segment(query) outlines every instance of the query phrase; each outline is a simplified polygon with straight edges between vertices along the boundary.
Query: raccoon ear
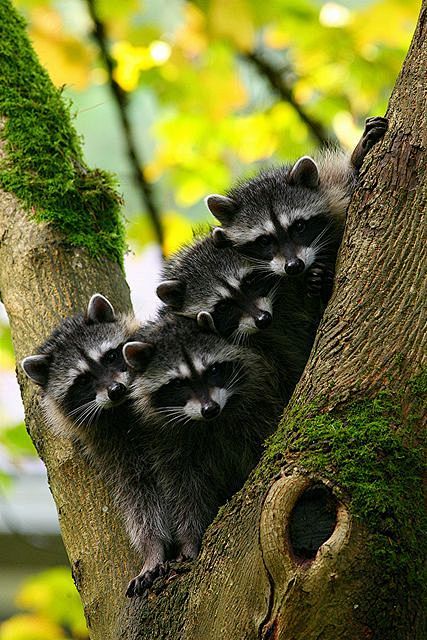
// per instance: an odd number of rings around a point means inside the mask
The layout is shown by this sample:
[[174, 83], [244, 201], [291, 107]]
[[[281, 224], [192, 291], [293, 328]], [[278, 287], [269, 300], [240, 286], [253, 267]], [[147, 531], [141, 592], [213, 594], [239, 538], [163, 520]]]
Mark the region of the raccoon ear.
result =
[[225, 224], [230, 223], [235, 214], [237, 206], [234, 200], [228, 197], [215, 194], [207, 196], [204, 201], [209, 210], [221, 223]]
[[220, 227], [215, 227], [212, 232], [212, 237], [215, 247], [219, 248], [223, 248], [232, 246], [232, 242], [228, 239], [226, 234], [224, 230]]
[[183, 304], [186, 287], [185, 283], [179, 280], [165, 280], [159, 284], [156, 290], [157, 295], [165, 304], [179, 310]]
[[319, 182], [319, 173], [317, 165], [311, 157], [307, 156], [302, 156], [295, 164], [291, 170], [289, 178], [290, 184], [304, 186], [310, 188], [314, 188], [318, 186]]
[[202, 311], [197, 314], [197, 323], [200, 328], [211, 331], [216, 332], [216, 330], [214, 322], [212, 316], [209, 312], [203, 311]]
[[116, 321], [114, 309], [110, 302], [103, 295], [96, 293], [90, 299], [86, 313], [85, 320], [87, 324], [111, 322]]
[[24, 358], [21, 362], [21, 366], [28, 378], [38, 385], [43, 386], [47, 383], [50, 363], [50, 358], [46, 355], [35, 355]]
[[144, 371], [151, 359], [154, 352], [154, 346], [150, 344], [137, 341], [126, 343], [123, 348], [123, 357], [126, 363], [132, 368], [140, 372]]

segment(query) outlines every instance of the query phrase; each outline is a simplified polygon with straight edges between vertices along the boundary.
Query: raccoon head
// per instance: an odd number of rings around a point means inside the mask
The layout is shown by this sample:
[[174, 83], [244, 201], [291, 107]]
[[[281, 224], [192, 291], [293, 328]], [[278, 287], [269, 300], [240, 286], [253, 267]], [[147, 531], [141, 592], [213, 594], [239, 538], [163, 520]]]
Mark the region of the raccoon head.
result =
[[115, 408], [127, 399], [128, 387], [128, 370], [122, 354], [122, 347], [125, 342], [136, 329], [135, 321], [129, 317], [116, 315], [110, 302], [103, 295], [95, 294], [90, 300], [85, 314], [81, 314], [65, 319], [54, 331], [45, 343], [39, 349], [37, 354], [24, 358], [21, 365], [27, 376], [43, 390], [43, 405], [46, 416], [53, 426], [67, 430], [64, 424], [54, 425], [58, 420], [58, 414], [66, 418], [76, 427], [87, 427], [96, 422], [104, 411]]
[[318, 166], [312, 158], [305, 156], [297, 161], [293, 167], [282, 167], [265, 172], [232, 190], [228, 196], [210, 195], [205, 199], [208, 209], [223, 225], [213, 230], [213, 239], [217, 247], [232, 246], [254, 263], [278, 274], [291, 276], [303, 273], [320, 255], [330, 244], [335, 235], [334, 220], [329, 207], [327, 196], [320, 187]]
[[273, 323], [273, 306], [277, 285], [273, 280], [261, 272], [248, 269], [242, 276], [240, 280], [233, 283], [224, 281], [218, 292], [217, 300], [211, 306], [200, 311], [196, 317], [198, 325], [205, 330], [214, 330], [225, 338], [230, 338], [235, 342], [245, 341], [245, 337], [266, 329]]
[[257, 361], [257, 356], [240, 347], [229, 344], [220, 337], [200, 331], [195, 323], [187, 318], [175, 317], [164, 317], [159, 323], [148, 325], [138, 341], [129, 342], [123, 346], [124, 358], [134, 373], [134, 380], [131, 386], [131, 395], [138, 410], [147, 417], [153, 418], [163, 425], [184, 425], [191, 422], [201, 423], [215, 420], [230, 413], [236, 404], [248, 402], [249, 391], [251, 387], [254, 368], [264, 370]]
[[169, 310], [197, 320], [200, 327], [206, 330], [215, 332], [236, 342], [244, 340], [245, 336], [267, 328], [273, 320], [273, 304], [278, 283], [273, 274], [267, 274], [253, 268], [233, 249], [218, 250], [210, 236], [180, 251], [164, 268], [163, 275], [166, 279], [161, 282], [157, 288], [157, 294]]

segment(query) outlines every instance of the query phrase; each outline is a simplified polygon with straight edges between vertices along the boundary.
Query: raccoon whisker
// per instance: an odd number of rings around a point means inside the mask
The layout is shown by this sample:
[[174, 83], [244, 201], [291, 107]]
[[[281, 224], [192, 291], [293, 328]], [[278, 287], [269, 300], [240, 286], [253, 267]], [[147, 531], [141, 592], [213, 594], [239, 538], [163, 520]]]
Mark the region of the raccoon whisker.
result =
[[236, 369], [231, 378], [227, 383], [227, 388], [228, 388], [232, 389], [237, 383], [241, 378], [241, 374], [243, 370], [243, 366], [242, 365]]
[[93, 423], [95, 426], [102, 412], [103, 408], [101, 405], [97, 405], [89, 419], [87, 426], [91, 426]]
[[93, 403], [97, 401], [93, 399], [83, 404], [78, 407], [67, 413], [68, 417], [70, 417], [83, 411], [83, 409], [84, 409]]
[[[324, 229], [315, 237], [310, 246], [315, 249], [319, 249], [321, 245], [320, 241], [330, 230], [332, 226], [332, 223], [327, 224]], [[329, 237], [322, 244], [322, 249], [325, 245], [326, 246], [332, 242], [333, 240], [334, 239]]]
[[90, 406], [86, 407], [82, 414], [78, 416], [75, 422], [78, 427], [81, 427], [85, 421], [87, 421], [91, 414], [96, 411], [99, 406], [96, 402], [96, 400], [95, 400], [91, 402]]
[[76, 424], [79, 424], [86, 416], [90, 414], [94, 407], [94, 402], [96, 401], [91, 401], [91, 402], [79, 408], [79, 412], [75, 415], [73, 419], [76, 421]]
[[168, 420], [164, 423], [162, 424], [162, 428], [166, 427], [167, 426], [172, 423], [178, 424], [186, 417], [180, 413], [179, 415], [175, 415], [173, 416]]

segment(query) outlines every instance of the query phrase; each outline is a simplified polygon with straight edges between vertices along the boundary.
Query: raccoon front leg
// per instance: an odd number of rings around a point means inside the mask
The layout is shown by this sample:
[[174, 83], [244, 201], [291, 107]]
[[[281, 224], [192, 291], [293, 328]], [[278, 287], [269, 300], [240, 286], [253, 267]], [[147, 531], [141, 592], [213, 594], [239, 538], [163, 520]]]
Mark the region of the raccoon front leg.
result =
[[364, 131], [360, 140], [353, 152], [351, 158], [351, 164], [357, 171], [361, 168], [364, 158], [369, 151], [384, 135], [388, 127], [388, 119], [381, 117], [372, 117], [367, 119], [366, 119]]
[[154, 580], [166, 572], [166, 552], [172, 541], [167, 515], [158, 486], [144, 472], [123, 480], [117, 486], [115, 496], [117, 503], [125, 518], [125, 527], [133, 547], [140, 553], [144, 560], [142, 570], [129, 582], [126, 592], [127, 597], [141, 596], [150, 588]]
[[145, 550], [143, 553], [145, 559], [144, 564], [139, 574], [130, 581], [127, 587], [126, 596], [130, 598], [135, 596], [140, 597], [151, 587], [155, 579], [165, 575], [169, 569], [166, 560], [165, 546], [163, 540], [153, 538], [146, 541], [145, 545]]

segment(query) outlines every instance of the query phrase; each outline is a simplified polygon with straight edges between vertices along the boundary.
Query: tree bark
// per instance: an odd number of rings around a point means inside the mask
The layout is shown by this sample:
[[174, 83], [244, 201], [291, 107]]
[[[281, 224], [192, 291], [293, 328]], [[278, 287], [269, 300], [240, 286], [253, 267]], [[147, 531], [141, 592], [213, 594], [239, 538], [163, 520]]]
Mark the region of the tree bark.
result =
[[[420, 568], [422, 561], [423, 520], [419, 442], [421, 437], [425, 358], [425, 287], [426, 129], [427, 8], [424, 0], [415, 36], [389, 104], [390, 131], [367, 159], [350, 211], [340, 257], [336, 286], [314, 346], [313, 353], [279, 428], [270, 440], [263, 458], [243, 489], [222, 510], [205, 535], [201, 556], [188, 572], [172, 573], [145, 599], [128, 601], [123, 597], [126, 582], [137, 566], [104, 488], [67, 442], [52, 437], [39, 416], [35, 392], [20, 376], [29, 430], [48, 469], [51, 488], [60, 514], [62, 532], [93, 639], [215, 640], [221, 638], [304, 640], [420, 639], [427, 636], [422, 610]], [[94, 290], [107, 294], [121, 309], [129, 305], [127, 289], [119, 267], [106, 259], [94, 260], [85, 249], [74, 248], [53, 227], [33, 223], [14, 195], [3, 192], [0, 203], [0, 290], [10, 318], [17, 359], [32, 352], [62, 316], [84, 306]]]

